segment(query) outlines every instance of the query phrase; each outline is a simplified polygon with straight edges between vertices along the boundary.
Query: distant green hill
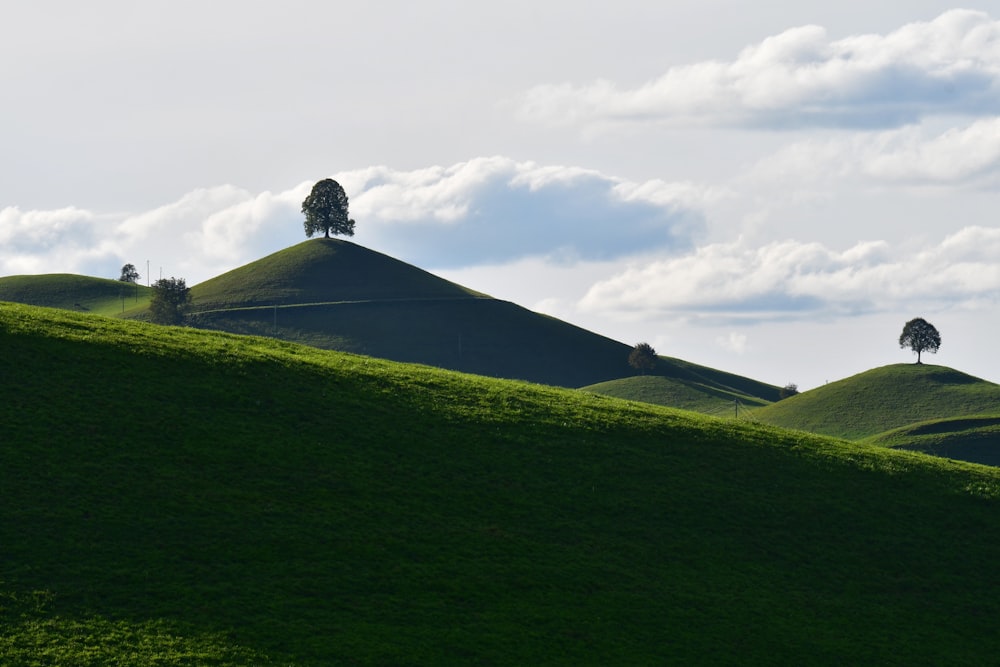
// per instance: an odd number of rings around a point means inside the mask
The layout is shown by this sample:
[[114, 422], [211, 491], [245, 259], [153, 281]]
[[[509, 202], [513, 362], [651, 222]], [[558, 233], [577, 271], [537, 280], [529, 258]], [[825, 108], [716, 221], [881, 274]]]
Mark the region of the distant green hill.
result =
[[761, 407], [779, 399], [780, 388], [747, 378], [701, 366], [675, 358], [660, 356], [656, 367], [649, 374], [618, 379], [583, 387], [586, 391], [622, 398], [717, 415], [738, 415], [740, 409]]
[[922, 422], [891, 430], [865, 439], [865, 443], [921, 452], [938, 456], [996, 466], [1000, 466], [1000, 416], [981, 416], [977, 417], [960, 417]]
[[0, 490], [0, 665], [80, 665], [593, 664], [982, 665], [1000, 655], [1000, 602], [993, 575], [1000, 554], [1000, 470], [550, 387], [472, 376], [254, 338], [0, 303]]
[[71, 274], [43, 274], [0, 277], [0, 301], [6, 301], [107, 315], [121, 314], [136, 309], [144, 309], [148, 304], [150, 292], [149, 287], [119, 281]]
[[403, 301], [413, 299], [467, 299], [487, 296], [442, 279], [432, 274], [383, 254], [343, 240], [319, 238], [299, 243], [194, 286], [191, 293], [197, 311], [224, 308], [262, 307], [366, 301]]
[[751, 414], [759, 421], [780, 426], [851, 439], [859, 439], [918, 422], [955, 417], [996, 413], [1000, 404], [1000, 386], [946, 367], [924, 364], [896, 364], [875, 369], [820, 387], [756, 410]]
[[560, 386], [576, 387], [632, 374], [627, 362], [630, 347], [562, 321], [533, 312], [509, 302], [498, 300], [445, 280], [410, 265], [352, 243], [333, 239], [311, 239], [192, 287], [194, 313], [189, 322], [194, 326], [243, 334], [265, 335], [322, 348], [353, 352], [399, 361], [414, 362], [494, 377], [516, 378]]

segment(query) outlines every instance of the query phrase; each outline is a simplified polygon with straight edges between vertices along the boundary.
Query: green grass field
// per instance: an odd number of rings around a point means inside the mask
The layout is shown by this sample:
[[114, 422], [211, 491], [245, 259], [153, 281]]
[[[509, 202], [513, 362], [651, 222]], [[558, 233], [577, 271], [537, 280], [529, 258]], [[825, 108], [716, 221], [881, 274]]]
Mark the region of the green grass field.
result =
[[655, 367], [646, 375], [626, 377], [582, 387], [586, 391], [594, 393], [719, 416], [727, 415], [738, 416], [740, 410], [762, 407], [779, 399], [780, 388], [748, 378], [694, 364], [677, 358], [660, 356]]
[[151, 290], [145, 286], [106, 279], [69, 274], [44, 274], [0, 277], [0, 300], [111, 316], [126, 315], [145, 310], [148, 306]]
[[26, 665], [777, 664], [989, 665], [1000, 650], [1000, 604], [994, 571], [1000, 550], [1000, 470], [550, 387], [473, 376], [267, 340], [0, 303], [0, 420], [4, 427], [0, 449], [0, 665]]
[[921, 452], [937, 456], [1000, 466], [1000, 416], [979, 416], [977, 417], [959, 417], [922, 422], [891, 430], [863, 440], [871, 444]]
[[809, 391], [752, 412], [754, 418], [767, 423], [823, 434], [852, 439], [864, 438], [907, 425], [928, 420], [995, 413], [1000, 405], [1000, 386], [946, 367], [924, 364], [894, 364], [865, 372]]

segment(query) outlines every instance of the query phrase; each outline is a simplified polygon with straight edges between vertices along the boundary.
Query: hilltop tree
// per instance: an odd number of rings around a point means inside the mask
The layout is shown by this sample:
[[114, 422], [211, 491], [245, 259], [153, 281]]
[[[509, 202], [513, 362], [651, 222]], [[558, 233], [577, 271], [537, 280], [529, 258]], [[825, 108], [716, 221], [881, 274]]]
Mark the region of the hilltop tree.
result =
[[303, 201], [301, 211], [305, 214], [304, 229], [306, 236], [310, 238], [319, 231], [324, 231], [324, 238], [329, 238], [331, 233], [335, 235], [342, 234], [348, 236], [354, 236], [355, 221], [349, 218], [348, 211], [348, 198], [340, 184], [336, 181], [328, 178], [317, 182], [313, 187], [308, 197]]
[[651, 370], [655, 367], [657, 359], [657, 353], [648, 343], [642, 342], [635, 345], [629, 355], [628, 361], [629, 365], [638, 370], [643, 374], [647, 371]]
[[134, 265], [129, 262], [122, 267], [119, 281], [131, 283], [136, 283], [140, 277], [140, 275]]
[[917, 364], [921, 363], [921, 354], [924, 350], [935, 354], [941, 345], [941, 336], [934, 326], [922, 318], [916, 318], [906, 323], [899, 339], [900, 348], [909, 348], [918, 355]]
[[191, 300], [190, 289], [186, 287], [185, 278], [172, 278], [166, 279], [159, 279], [152, 286], [152, 293], [149, 306], [152, 322], [160, 324], [180, 324]]
[[797, 384], [789, 382], [779, 390], [779, 399], [784, 399], [799, 394], [799, 392]]

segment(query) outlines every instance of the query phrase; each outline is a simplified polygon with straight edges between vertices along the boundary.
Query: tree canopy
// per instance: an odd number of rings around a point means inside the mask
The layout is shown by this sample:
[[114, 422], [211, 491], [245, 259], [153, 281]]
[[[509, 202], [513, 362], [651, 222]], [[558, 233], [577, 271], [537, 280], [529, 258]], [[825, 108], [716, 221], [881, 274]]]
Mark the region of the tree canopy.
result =
[[917, 364], [921, 364], [921, 353], [925, 351], [936, 353], [941, 344], [940, 334], [934, 326], [922, 318], [915, 318], [905, 324], [899, 339], [900, 348], [909, 348], [917, 354]]
[[316, 233], [322, 231], [325, 238], [329, 238], [330, 234], [339, 235], [353, 236], [354, 232], [355, 221], [349, 218], [348, 209], [348, 198], [344, 190], [338, 182], [329, 178], [317, 182], [313, 187], [308, 197], [303, 201], [301, 211], [305, 214], [304, 229], [306, 236], [310, 238]]
[[140, 275], [134, 265], [129, 262], [122, 267], [119, 280], [123, 282], [136, 283], [140, 277]]
[[656, 364], [657, 356], [656, 351], [647, 343], [643, 342], [635, 345], [629, 355], [628, 361], [629, 365], [643, 373], [654, 368]]
[[190, 290], [187, 286], [184, 278], [172, 278], [166, 279], [160, 278], [152, 286], [152, 293], [149, 306], [152, 321], [159, 324], [179, 324], [183, 320], [183, 316], [191, 301]]

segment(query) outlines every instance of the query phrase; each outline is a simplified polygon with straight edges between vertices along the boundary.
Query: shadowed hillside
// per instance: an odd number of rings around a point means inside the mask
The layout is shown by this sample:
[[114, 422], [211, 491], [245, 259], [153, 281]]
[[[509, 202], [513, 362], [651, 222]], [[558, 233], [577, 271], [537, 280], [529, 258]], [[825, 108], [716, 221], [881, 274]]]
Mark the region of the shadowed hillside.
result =
[[0, 514], [0, 664], [319, 665], [344, 664], [812, 664], [978, 665], [991, 663], [1000, 650], [1000, 601], [992, 576], [1000, 554], [1000, 471], [549, 387], [466, 375], [252, 338], [0, 303], [0, 423], [4, 424], [0, 466], [5, 511]]
[[1000, 405], [1000, 386], [946, 367], [924, 364], [896, 364], [871, 370], [803, 393], [754, 411], [752, 417], [763, 422], [791, 428], [852, 439], [862, 438], [917, 422], [961, 416], [995, 413]]
[[660, 356], [654, 369], [645, 375], [622, 378], [587, 386], [581, 389], [600, 394], [716, 415], [732, 415], [742, 408], [757, 408], [778, 400], [780, 391], [778, 387], [733, 374], [697, 365], [675, 358]]
[[867, 438], [863, 442], [876, 445], [921, 452], [933, 455], [996, 466], [1000, 466], [1000, 416], [981, 416], [977, 417], [960, 417], [916, 423]]
[[450, 282], [415, 267], [349, 242], [332, 239], [309, 240], [192, 287], [194, 313], [189, 323], [202, 328], [269, 336], [322, 348], [353, 352], [399, 361], [416, 362], [488, 376], [520, 379], [560, 386], [575, 387], [632, 374], [627, 362], [630, 347], [564, 322], [482, 294]]

